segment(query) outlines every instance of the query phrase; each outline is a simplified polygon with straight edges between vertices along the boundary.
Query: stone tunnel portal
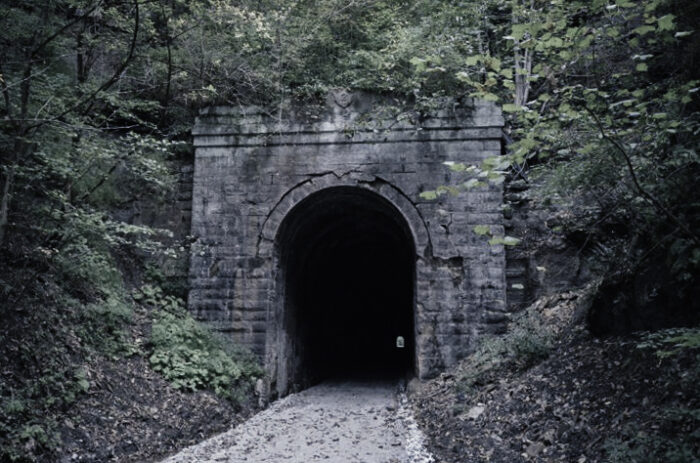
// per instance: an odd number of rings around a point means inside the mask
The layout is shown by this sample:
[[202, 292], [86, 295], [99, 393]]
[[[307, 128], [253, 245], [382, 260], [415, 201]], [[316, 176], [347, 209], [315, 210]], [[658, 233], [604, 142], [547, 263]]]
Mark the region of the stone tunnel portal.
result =
[[[378, 194], [360, 187], [334, 187], [311, 194], [292, 209], [281, 225], [276, 241], [279, 270], [277, 284], [279, 300], [278, 326], [282, 331], [277, 339], [282, 369], [280, 380], [289, 382], [281, 389], [305, 387], [330, 377], [371, 377], [412, 373], [415, 369], [414, 316], [415, 248], [411, 232], [403, 216], [390, 202]], [[404, 347], [397, 347], [398, 336], [403, 337]]]

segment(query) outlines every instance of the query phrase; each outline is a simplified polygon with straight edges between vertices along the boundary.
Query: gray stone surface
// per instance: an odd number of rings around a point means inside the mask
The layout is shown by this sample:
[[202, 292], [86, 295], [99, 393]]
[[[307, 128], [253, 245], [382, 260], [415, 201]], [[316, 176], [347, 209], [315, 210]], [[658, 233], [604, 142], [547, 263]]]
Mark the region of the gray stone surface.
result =
[[[565, 231], [563, 225], [568, 224], [569, 229], [576, 216], [576, 206], [565, 206], [543, 201], [541, 180], [526, 182], [520, 178], [506, 183], [505, 203], [506, 209], [504, 224], [507, 235], [518, 237], [521, 241], [518, 246], [506, 248], [506, 274], [508, 311], [515, 312], [522, 310], [542, 297], [554, 295], [585, 286], [593, 279], [596, 272], [590, 265], [595, 265], [595, 259], [587, 258], [586, 243], [588, 238], [578, 236], [579, 243], [572, 241]], [[587, 213], [590, 213], [590, 205], [586, 205]]]
[[301, 463], [316, 462], [345, 463], [431, 463], [435, 461], [424, 445], [424, 436], [418, 428], [404, 393], [397, 394], [395, 384], [388, 382], [338, 382], [319, 385], [280, 400], [247, 421], [228, 431], [182, 451], [161, 463], [209, 463], [278, 462]]
[[462, 174], [453, 173], [443, 165], [448, 161], [476, 164], [487, 157], [500, 154], [503, 119], [499, 107], [479, 100], [463, 108], [452, 107], [427, 115], [405, 111], [392, 118], [373, 117], [388, 102], [368, 95], [332, 94], [324, 108], [286, 107], [270, 116], [259, 108], [212, 107], [202, 112], [194, 128], [195, 158], [192, 207], [192, 235], [196, 240], [191, 247], [189, 308], [196, 317], [255, 352], [265, 362], [271, 393], [285, 395], [299, 380], [292, 357], [302, 351], [284, 317], [289, 317], [280, 257], [284, 252], [280, 229], [302, 200], [342, 187], [363, 190], [395, 212], [391, 220], [403, 222], [414, 248], [415, 271], [413, 316], [415, 360], [414, 372], [421, 378], [431, 377], [468, 354], [481, 334], [502, 331], [507, 321], [505, 257], [503, 246], [492, 246], [471, 231], [475, 225], [489, 225], [494, 234], [503, 234], [502, 186], [488, 185], [456, 195], [442, 195], [436, 200], [421, 199], [420, 192], [466, 180]]

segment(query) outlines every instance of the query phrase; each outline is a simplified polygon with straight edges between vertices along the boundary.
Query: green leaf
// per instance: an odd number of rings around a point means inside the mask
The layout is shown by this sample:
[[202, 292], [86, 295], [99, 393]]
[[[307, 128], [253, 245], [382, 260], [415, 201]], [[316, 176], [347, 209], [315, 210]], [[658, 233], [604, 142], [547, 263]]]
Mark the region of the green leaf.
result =
[[674, 20], [675, 16], [672, 14], [667, 14], [658, 19], [658, 26], [660, 31], [669, 30], [669, 31], [674, 29], [675, 27]]
[[463, 163], [448, 163], [450, 164], [444, 163], [447, 164], [450, 170], [456, 172], [464, 172], [467, 168], [467, 166]]
[[472, 83], [472, 80], [468, 73], [464, 72], [465, 71], [460, 71], [455, 75], [458, 80], [465, 83], [470, 84]]
[[79, 388], [82, 392], [87, 392], [89, 388], [90, 384], [88, 380], [86, 379], [79, 379], [77, 382], [77, 384]]
[[620, 34], [620, 32], [618, 28], [613, 27], [606, 30], [606, 34], [610, 37], [618, 37]]
[[466, 65], [470, 66], [474, 66], [478, 64], [481, 58], [480, 55], [473, 55], [468, 57], [467, 57], [465, 61]]
[[436, 199], [438, 195], [436, 191], [424, 191], [419, 194], [420, 198], [427, 200], [434, 200]]
[[427, 61], [423, 59], [416, 57], [412, 57], [409, 61], [416, 69], [417, 72], [422, 72], [426, 69], [426, 65]]
[[497, 245], [514, 246], [520, 243], [520, 240], [517, 238], [509, 236], [496, 236], [489, 240], [489, 245]]
[[659, 7], [660, 3], [660, 0], [654, 0], [652, 1], [647, 3], [647, 5], [645, 7], [645, 12], [649, 13], [655, 10]]
[[648, 68], [647, 64], [642, 62], [643, 63], [638, 63], [635, 68], [637, 72], [645, 72], [649, 69]]
[[491, 231], [490, 230], [490, 226], [486, 225], [477, 225], [473, 227], [473, 232], [479, 236], [490, 235]]
[[634, 29], [632, 32], [642, 36], [647, 34], [647, 33], [655, 31], [657, 29], [653, 26], [648, 25], [644, 25]]
[[488, 60], [489, 67], [495, 71], [498, 72], [502, 71], [501, 70], [501, 65], [502, 63], [500, 59], [491, 56]]
[[522, 39], [528, 30], [528, 25], [524, 24], [515, 24], [512, 26], [511, 33], [511, 37], [512, 37], [516, 40], [518, 40]]

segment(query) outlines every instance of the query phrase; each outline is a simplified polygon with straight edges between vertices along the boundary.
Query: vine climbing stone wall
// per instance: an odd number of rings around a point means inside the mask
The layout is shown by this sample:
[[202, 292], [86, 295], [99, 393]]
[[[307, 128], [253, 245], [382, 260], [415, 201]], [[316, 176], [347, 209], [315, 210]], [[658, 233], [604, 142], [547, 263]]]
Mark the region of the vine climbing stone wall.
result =
[[452, 103], [425, 115], [389, 99], [340, 91], [329, 94], [325, 105], [305, 106], [284, 105], [270, 114], [257, 107], [212, 107], [202, 111], [193, 131], [195, 150], [192, 214], [192, 234], [195, 239], [191, 249], [189, 307], [195, 316], [238, 343], [248, 347], [263, 359], [271, 376], [279, 375], [281, 325], [284, 314], [284, 280], [279, 278], [278, 229], [290, 212], [309, 195], [339, 186], [369, 190], [390, 203], [399, 213], [410, 231], [415, 247], [415, 266], [414, 310], [416, 374], [422, 378], [433, 376], [468, 354], [481, 334], [503, 331], [507, 320], [505, 254], [502, 245], [490, 246], [485, 238], [472, 232], [475, 225], [490, 225], [493, 235], [503, 234], [503, 191], [500, 185], [486, 185], [456, 195], [444, 194], [435, 199], [422, 199], [420, 192], [465, 181], [464, 174], [451, 172], [445, 165], [447, 161], [474, 164], [501, 153], [503, 120], [499, 107], [479, 100], [460, 107]]

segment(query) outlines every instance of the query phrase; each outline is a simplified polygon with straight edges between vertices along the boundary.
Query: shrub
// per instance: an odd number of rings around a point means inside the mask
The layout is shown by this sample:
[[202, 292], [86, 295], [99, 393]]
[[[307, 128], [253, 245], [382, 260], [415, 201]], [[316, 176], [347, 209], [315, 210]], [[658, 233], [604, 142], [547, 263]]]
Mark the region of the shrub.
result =
[[238, 347], [228, 348], [225, 342], [200, 323], [193, 319], [185, 309], [182, 301], [171, 296], [163, 296], [157, 287], [146, 286], [141, 291], [142, 299], [155, 306], [151, 336], [152, 351], [149, 361], [154, 370], [160, 372], [176, 389], [192, 391], [203, 389], [211, 389], [218, 395], [238, 404], [251, 395], [256, 379], [262, 375], [262, 371], [250, 353]]
[[605, 449], [610, 463], [634, 462], [647, 463], [657, 462], [670, 463], [677, 463], [696, 462], [700, 443], [700, 409], [668, 408], [655, 414], [656, 421], [655, 428], [659, 430], [650, 434], [630, 427], [625, 430], [628, 437], [621, 439], [608, 439], [605, 443]]
[[522, 369], [526, 369], [542, 360], [547, 358], [552, 346], [552, 336], [536, 316], [529, 313], [523, 317], [516, 320], [504, 340], [506, 345], [507, 352]]
[[136, 347], [130, 340], [128, 329], [133, 313], [131, 305], [117, 297], [111, 297], [107, 299], [85, 305], [80, 312], [80, 317], [77, 331], [87, 346], [92, 348], [98, 352], [114, 359], [136, 353]]
[[693, 350], [697, 355], [700, 348], [700, 327], [692, 328], [672, 328], [644, 334], [641, 342], [637, 344], [637, 348], [642, 349], [652, 349], [656, 351], [656, 355], [661, 359], [673, 356], [685, 351]]
[[469, 356], [457, 386], [466, 391], [474, 387], [489, 382], [498, 370], [502, 367], [511, 366], [520, 371], [527, 369], [548, 357], [552, 344], [553, 336], [547, 327], [541, 321], [538, 314], [532, 310], [528, 310], [516, 317], [511, 324], [509, 331], [504, 335], [485, 337], [480, 343], [473, 354]]

